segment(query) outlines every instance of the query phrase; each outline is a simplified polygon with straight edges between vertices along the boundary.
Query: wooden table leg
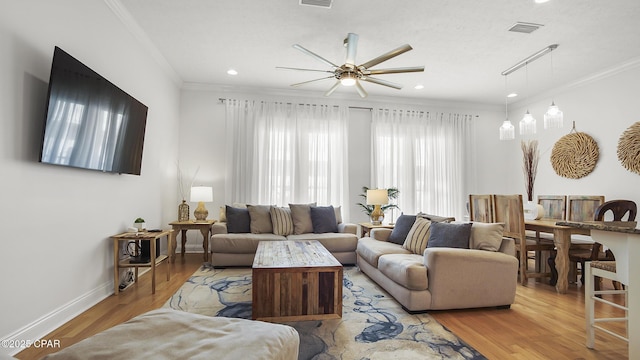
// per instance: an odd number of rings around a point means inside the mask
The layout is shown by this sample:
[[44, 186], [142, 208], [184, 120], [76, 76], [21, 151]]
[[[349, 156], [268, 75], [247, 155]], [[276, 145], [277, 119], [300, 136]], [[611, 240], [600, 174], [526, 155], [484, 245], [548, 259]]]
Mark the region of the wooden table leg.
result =
[[181, 255], [184, 259], [185, 253], [185, 249], [187, 238], [187, 229], [182, 229], [181, 232], [181, 244], [182, 242], [181, 251]]
[[174, 263], [175, 263], [176, 251], [177, 245], [177, 241], [176, 236], [177, 238], [177, 232], [175, 228], [175, 226], [173, 230], [171, 233], [168, 238], [169, 243], [168, 246], [170, 253], [170, 257], [169, 262]]
[[119, 245], [119, 241], [118, 239], [114, 239], [114, 294], [117, 295], [119, 294]]
[[568, 251], [570, 246], [571, 230], [569, 229], [554, 229], [554, 241], [557, 251], [555, 261], [558, 274], [558, 279], [556, 285], [556, 289], [558, 293], [563, 294], [567, 293], [568, 285], [569, 259]]
[[204, 257], [204, 262], [208, 262], [208, 247], [210, 227], [201, 227], [201, 233], [203, 237], [203, 246], [204, 254], [203, 259]]

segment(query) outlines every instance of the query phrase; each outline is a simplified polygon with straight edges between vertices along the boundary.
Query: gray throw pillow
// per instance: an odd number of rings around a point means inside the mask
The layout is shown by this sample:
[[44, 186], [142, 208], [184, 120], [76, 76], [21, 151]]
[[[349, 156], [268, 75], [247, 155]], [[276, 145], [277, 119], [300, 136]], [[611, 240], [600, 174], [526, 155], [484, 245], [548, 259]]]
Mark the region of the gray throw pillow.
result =
[[457, 223], [435, 222], [431, 226], [430, 236], [427, 244], [427, 248], [438, 247], [461, 248], [469, 248], [469, 239], [470, 237], [472, 224], [468, 223], [456, 224]]
[[414, 223], [416, 219], [416, 215], [401, 215], [396, 221], [395, 225], [387, 241], [400, 245], [404, 244], [406, 238]]
[[329, 206], [325, 207], [310, 207], [310, 214], [312, 222], [313, 228], [313, 232], [318, 234], [323, 233], [338, 233], [338, 228], [335, 213], [333, 206]]
[[227, 222], [227, 233], [250, 233], [251, 231], [250, 225], [251, 219], [249, 214], [249, 210], [245, 208], [235, 208], [227, 205], [225, 210], [226, 214]]

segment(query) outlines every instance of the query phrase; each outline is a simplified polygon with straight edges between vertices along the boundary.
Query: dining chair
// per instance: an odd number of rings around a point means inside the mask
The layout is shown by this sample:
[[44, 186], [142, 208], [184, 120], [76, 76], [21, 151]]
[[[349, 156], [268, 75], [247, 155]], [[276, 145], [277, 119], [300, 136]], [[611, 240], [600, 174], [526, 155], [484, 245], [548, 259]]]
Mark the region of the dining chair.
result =
[[[503, 236], [513, 238], [516, 243], [516, 247], [520, 264], [520, 281], [522, 285], [526, 285], [528, 278], [534, 278], [551, 277], [551, 272], [529, 271], [528, 266], [528, 255], [530, 251], [537, 253], [541, 251], [552, 251], [554, 248], [553, 244], [543, 244], [533, 239], [526, 237], [525, 229], [523, 204], [522, 195], [511, 195], [493, 194], [494, 217], [494, 221], [504, 223], [504, 229]], [[540, 262], [540, 259], [535, 260]]]
[[[569, 195], [567, 209], [567, 221], [581, 222], [598, 220], [595, 217], [597, 209], [605, 202], [605, 197], [597, 195]], [[569, 250], [569, 257], [574, 256], [585, 257], [589, 257], [595, 243], [591, 237], [587, 235], [575, 234], [571, 236], [571, 244]], [[578, 271], [577, 262], [570, 262], [569, 280], [574, 283], [577, 281]], [[580, 268], [581, 277], [584, 279], [582, 272], [584, 272], [583, 268]]]
[[469, 194], [469, 209], [470, 221], [475, 221], [479, 222], [492, 223], [494, 222], [494, 210], [493, 199], [491, 195], [481, 195]]
[[[538, 195], [538, 203], [545, 209], [541, 220], [553, 220], [562, 221], [566, 219], [566, 211], [567, 197], [564, 195]], [[536, 253], [536, 259], [540, 259], [540, 261], [536, 261], [536, 270], [540, 272], [545, 264], [549, 263], [549, 271], [552, 273], [550, 283], [555, 284], [557, 281], [557, 274], [555, 271], [555, 267], [550, 263], [555, 261], [555, 249], [550, 252], [542, 252], [540, 251]], [[554, 244], [554, 237], [553, 233], [542, 233], [536, 230], [534, 235], [537, 242], [549, 245]]]
[[[594, 221], [621, 221], [624, 219], [627, 221], [634, 221], [637, 213], [637, 206], [635, 202], [628, 200], [612, 200], [604, 203], [596, 209], [594, 216]], [[575, 268], [580, 263], [581, 275], [581, 283], [585, 285], [586, 275], [584, 270], [586, 261], [611, 261], [616, 260], [610, 250], [605, 251], [600, 243], [594, 242], [589, 252], [579, 251], [569, 252], [569, 259]], [[595, 290], [600, 290], [600, 281], [597, 277], [594, 281]], [[614, 283], [614, 286], [616, 287], [620, 284]]]

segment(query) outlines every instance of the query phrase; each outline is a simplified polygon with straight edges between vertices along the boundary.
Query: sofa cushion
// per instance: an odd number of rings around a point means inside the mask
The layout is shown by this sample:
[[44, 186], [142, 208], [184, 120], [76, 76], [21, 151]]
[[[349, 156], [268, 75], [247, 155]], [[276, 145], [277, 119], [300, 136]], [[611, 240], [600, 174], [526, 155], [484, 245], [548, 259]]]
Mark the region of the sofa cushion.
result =
[[428, 214], [421, 212], [417, 214], [417, 217], [421, 217], [426, 219], [432, 222], [450, 222], [455, 221], [455, 217], [446, 217]]
[[491, 223], [473, 222], [471, 229], [469, 248], [492, 251], [497, 251], [501, 248], [504, 227], [504, 223]]
[[308, 204], [289, 204], [290, 209], [294, 226], [294, 234], [313, 233], [313, 226], [311, 218], [310, 211], [311, 206], [316, 206], [316, 203], [312, 203]]
[[413, 290], [426, 290], [428, 286], [427, 269], [424, 265], [423, 256], [415, 254], [388, 254], [380, 256], [378, 263], [378, 270], [390, 279], [408, 289]]
[[366, 237], [358, 240], [357, 249], [357, 254], [368, 263], [377, 268], [379, 257], [386, 254], [411, 254], [411, 251], [405, 249], [400, 245], [384, 241], [381, 241]]
[[270, 210], [271, 206], [265, 205], [247, 205], [250, 217], [250, 227], [251, 233], [257, 234], [266, 233], [273, 233], [273, 228], [270, 214]]
[[408, 234], [416, 219], [416, 215], [400, 215], [396, 221], [393, 229], [388, 239], [388, 241], [401, 245], [403, 244], [406, 239]]
[[338, 232], [337, 222], [333, 206], [329, 206], [323, 207], [312, 206], [310, 209], [310, 214], [313, 228], [313, 232], [317, 234], [328, 233], [334, 233]]
[[294, 228], [291, 212], [289, 208], [271, 206], [270, 213], [273, 231], [273, 234], [285, 236], [293, 234]]
[[211, 251], [218, 253], [233, 253], [240, 254], [255, 253], [257, 251], [258, 243], [261, 241], [282, 241], [287, 239], [283, 236], [271, 234], [256, 234], [246, 233], [238, 234], [231, 233], [229, 234], [217, 234], [212, 236], [211, 241]]
[[317, 240], [329, 251], [333, 253], [342, 252], [354, 252], [356, 249], [358, 241], [358, 237], [354, 234], [348, 233], [323, 233], [321, 234], [307, 234], [291, 235], [287, 236], [287, 240], [301, 241], [304, 240]]
[[430, 234], [431, 221], [421, 217], [417, 217], [408, 234], [402, 246], [406, 249], [418, 255], [422, 255], [427, 246]]
[[461, 248], [469, 249], [469, 241], [472, 224], [470, 223], [457, 223], [433, 222], [431, 226], [430, 236], [428, 242], [427, 247], [438, 247]]
[[244, 208], [237, 208], [226, 205], [227, 231], [229, 233], [250, 233], [251, 231], [250, 225], [251, 221], [248, 209]]

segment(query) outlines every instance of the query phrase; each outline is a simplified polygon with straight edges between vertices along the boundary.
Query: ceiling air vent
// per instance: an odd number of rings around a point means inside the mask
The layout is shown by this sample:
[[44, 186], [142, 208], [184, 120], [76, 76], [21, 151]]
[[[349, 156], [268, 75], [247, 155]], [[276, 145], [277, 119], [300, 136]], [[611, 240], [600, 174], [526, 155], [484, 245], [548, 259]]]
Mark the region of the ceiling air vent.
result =
[[334, 0], [300, 0], [300, 5], [314, 6], [318, 7], [327, 8], [331, 8], [332, 2]]
[[508, 31], [524, 33], [531, 33], [539, 28], [545, 25], [533, 23], [519, 22], [517, 22], [508, 29]]

